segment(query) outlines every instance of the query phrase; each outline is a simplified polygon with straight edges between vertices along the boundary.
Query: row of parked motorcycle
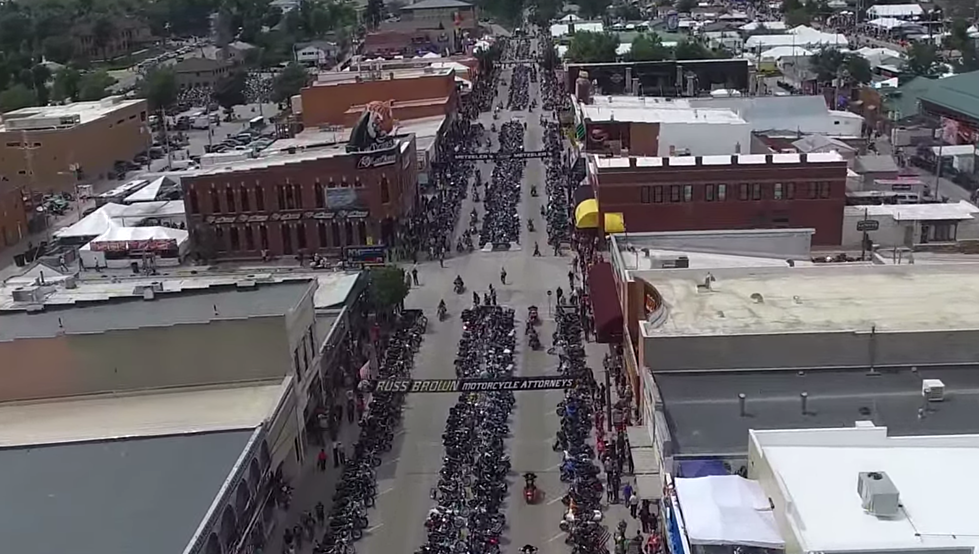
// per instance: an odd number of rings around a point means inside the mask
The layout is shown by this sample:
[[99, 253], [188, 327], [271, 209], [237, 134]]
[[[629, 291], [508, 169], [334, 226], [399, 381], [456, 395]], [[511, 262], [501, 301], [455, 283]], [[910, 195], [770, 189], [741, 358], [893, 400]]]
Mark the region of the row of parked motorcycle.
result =
[[[504, 441], [509, 433], [509, 418], [515, 403], [512, 391], [462, 394], [450, 410], [443, 435], [444, 457], [437, 484], [430, 496], [436, 502], [426, 518], [427, 540], [418, 552], [422, 554], [501, 554], [500, 539], [507, 522], [503, 511], [509, 485], [506, 478], [511, 468]], [[462, 311], [463, 332], [455, 362], [457, 376], [467, 378], [505, 378], [513, 375], [515, 339], [513, 310], [497, 306], [479, 306]]]
[[[377, 494], [376, 469], [381, 463], [381, 456], [391, 450], [396, 428], [401, 423], [405, 393], [378, 393], [373, 394], [361, 423], [359, 436], [352, 456], [347, 460], [337, 484], [323, 537], [314, 547], [314, 554], [354, 554], [353, 542], [362, 538], [364, 530], [368, 525], [367, 509], [374, 506]], [[414, 366], [414, 358], [420, 347], [426, 320], [421, 310], [405, 310], [398, 321], [395, 330], [389, 339], [379, 371], [379, 379], [409, 379]], [[365, 389], [370, 384], [365, 381], [361, 386]]]

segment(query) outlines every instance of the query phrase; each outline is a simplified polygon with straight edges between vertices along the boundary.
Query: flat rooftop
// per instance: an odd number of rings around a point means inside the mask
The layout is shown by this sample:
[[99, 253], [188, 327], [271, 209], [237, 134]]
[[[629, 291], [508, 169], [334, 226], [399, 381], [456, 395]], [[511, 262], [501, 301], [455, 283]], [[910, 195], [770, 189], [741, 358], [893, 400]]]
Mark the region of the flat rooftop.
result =
[[979, 212], [979, 208], [963, 199], [956, 203], [936, 203], [914, 204], [887, 205], [845, 206], [845, 215], [852, 217], [890, 217], [895, 221], [965, 221], [974, 219]]
[[[80, 302], [73, 306], [60, 308], [48, 305], [43, 312], [9, 311], [0, 312], [0, 342], [31, 338], [46, 338], [61, 335], [100, 333], [115, 330], [207, 323], [211, 321], [285, 315], [297, 306], [311, 285], [308, 281], [256, 285], [248, 289], [231, 286], [173, 293], [157, 292], [154, 299], [149, 301], [134, 296], [103, 300], [99, 302]], [[134, 288], [130, 284], [131, 296]]]
[[[853, 427], [857, 420], [869, 420], [880, 426], [888, 427], [892, 435], [917, 436], [979, 433], [979, 374], [974, 367], [929, 368], [880, 370], [877, 375], [868, 375], [865, 369], [839, 370], [785, 371], [657, 372], [654, 377], [661, 396], [676, 451], [682, 455], [744, 455], [747, 451], [749, 430]], [[927, 378], [941, 379], [946, 387], [946, 400], [924, 418], [918, 418], [918, 409], [922, 406], [921, 381]], [[738, 396], [741, 392], [746, 395], [746, 417], [741, 417]], [[807, 414], [802, 413], [801, 392], [808, 393]]]
[[[312, 87], [332, 86], [362, 82], [413, 79], [425, 77], [452, 76], [454, 72], [451, 68], [442, 68], [422, 67], [393, 69], [385, 68], [380, 71], [369, 71], [369, 60], [362, 63], [363, 70], [319, 72], [316, 81], [312, 82]], [[374, 78], [379, 72], [382, 78]]]
[[795, 153], [761, 154], [742, 154], [724, 155], [653, 157], [648, 156], [630, 157], [606, 157], [595, 154], [588, 154], [589, 165], [596, 170], [609, 170], [643, 168], [718, 166], [744, 165], [748, 166], [797, 164], [810, 163], [839, 163], [844, 161], [841, 155], [834, 151], [829, 152], [805, 154]]
[[4, 538], [5, 551], [21, 554], [48, 554], [59, 552], [82, 554], [172, 554], [182, 552], [190, 541], [253, 434], [253, 429], [232, 431], [78, 443], [37, 447], [0, 449], [0, 490], [4, 492], [0, 507], [0, 536]]
[[[292, 148], [301, 149], [329, 145], [346, 144], [353, 128], [345, 127], [327, 127], [320, 129], [307, 129], [290, 138], [275, 140], [266, 151], [283, 151]], [[413, 133], [416, 137], [416, 149], [423, 151], [419, 144], [425, 139], [434, 140], [445, 121], [446, 116], [433, 116], [424, 118], [411, 119], [398, 122], [398, 127], [394, 130], [394, 134], [407, 136]]]
[[[622, 253], [622, 258], [624, 269], [632, 271], [663, 270], [671, 270], [679, 257], [685, 256], [689, 265], [689, 269], [716, 269], [739, 268], [768, 267], [787, 267], [786, 258], [779, 258], [678, 250], [647, 248], [642, 250], [628, 251]], [[795, 266], [799, 267], [812, 265], [812, 261], [806, 260], [794, 261]]]
[[45, 445], [193, 433], [203, 433], [256, 428], [273, 414], [285, 389], [280, 381], [236, 386], [176, 389], [159, 392], [118, 395], [100, 395], [49, 401], [0, 403], [0, 448]]
[[[829, 431], [755, 432], [752, 437], [779, 480], [779, 484], [794, 509], [795, 530], [803, 552], [864, 551], [913, 552], [920, 549], [934, 552], [939, 548], [960, 548], [967, 552], [979, 546], [979, 521], [975, 516], [973, 501], [979, 494], [979, 480], [971, 477], [979, 463], [979, 436], [933, 437], [888, 437], [889, 428], [861, 428]], [[887, 474], [899, 492], [901, 508], [898, 516], [884, 520], [864, 512], [857, 490], [858, 472], [881, 471]]]
[[146, 102], [142, 99], [127, 99], [117, 96], [111, 96], [102, 100], [87, 102], [76, 102], [59, 106], [29, 107], [5, 113], [0, 120], [0, 132], [19, 132], [20, 129], [10, 130], [5, 123], [15, 119], [19, 120], [28, 119], [38, 120], [72, 116], [79, 116], [81, 124], [92, 122], [106, 116], [115, 111]]
[[701, 287], [707, 275], [702, 271], [678, 271], [659, 274], [648, 280], [662, 295], [668, 311], [658, 324], [641, 323], [644, 336], [696, 336], [798, 332], [868, 331], [875, 326], [878, 332], [979, 329], [979, 313], [973, 307], [979, 300], [979, 266], [972, 264], [880, 266], [823, 264], [809, 267], [711, 271], [714, 280], [709, 291]]
[[729, 124], [739, 124], [743, 125], [748, 124], [733, 111], [729, 109], [676, 108], [638, 107], [613, 106], [608, 105], [582, 105], [581, 109], [586, 119], [595, 122], [617, 121], [621, 122], [664, 123], [674, 123]]

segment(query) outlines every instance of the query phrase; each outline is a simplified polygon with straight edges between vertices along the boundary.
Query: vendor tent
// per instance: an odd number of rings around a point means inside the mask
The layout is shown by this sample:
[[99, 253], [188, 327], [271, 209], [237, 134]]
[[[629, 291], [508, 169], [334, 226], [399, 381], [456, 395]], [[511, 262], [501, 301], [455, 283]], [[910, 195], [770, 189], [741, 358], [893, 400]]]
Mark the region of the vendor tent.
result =
[[872, 18], [885, 17], [911, 17], [923, 15], [924, 11], [922, 7], [918, 4], [882, 4], [875, 5], [866, 10], [867, 16]]
[[164, 191], [175, 185], [174, 181], [167, 177], [161, 176], [124, 199], [124, 203], [148, 202], [162, 200], [159, 195]]
[[119, 215], [125, 211], [125, 206], [113, 203], [108, 203], [99, 208], [71, 226], [62, 229], [54, 233], [55, 238], [66, 239], [88, 237], [96, 237], [119, 225], [113, 218]]
[[714, 476], [675, 479], [675, 488], [690, 544], [704, 545], [735, 545], [777, 549], [784, 549], [785, 543], [779, 531], [770, 502], [758, 482], [735, 475]]

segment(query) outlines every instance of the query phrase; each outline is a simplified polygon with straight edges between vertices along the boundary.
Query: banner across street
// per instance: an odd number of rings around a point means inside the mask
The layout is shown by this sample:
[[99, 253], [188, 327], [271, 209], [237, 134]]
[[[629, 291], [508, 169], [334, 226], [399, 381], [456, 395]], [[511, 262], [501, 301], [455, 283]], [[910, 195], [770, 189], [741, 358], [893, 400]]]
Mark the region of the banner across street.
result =
[[572, 388], [575, 383], [575, 379], [556, 377], [514, 377], [503, 379], [411, 379], [379, 380], [374, 383], [373, 392], [412, 393], [490, 392], [501, 391], [533, 391]]

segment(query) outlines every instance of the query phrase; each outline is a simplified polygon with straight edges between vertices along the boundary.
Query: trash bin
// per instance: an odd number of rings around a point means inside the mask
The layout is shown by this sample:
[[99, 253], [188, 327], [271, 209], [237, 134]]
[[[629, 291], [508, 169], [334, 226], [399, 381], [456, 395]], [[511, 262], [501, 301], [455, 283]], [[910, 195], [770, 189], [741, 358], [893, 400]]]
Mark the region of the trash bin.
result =
[[24, 267], [26, 264], [26, 259], [25, 254], [15, 254], [14, 257], [14, 261], [16, 266], [19, 267]]

